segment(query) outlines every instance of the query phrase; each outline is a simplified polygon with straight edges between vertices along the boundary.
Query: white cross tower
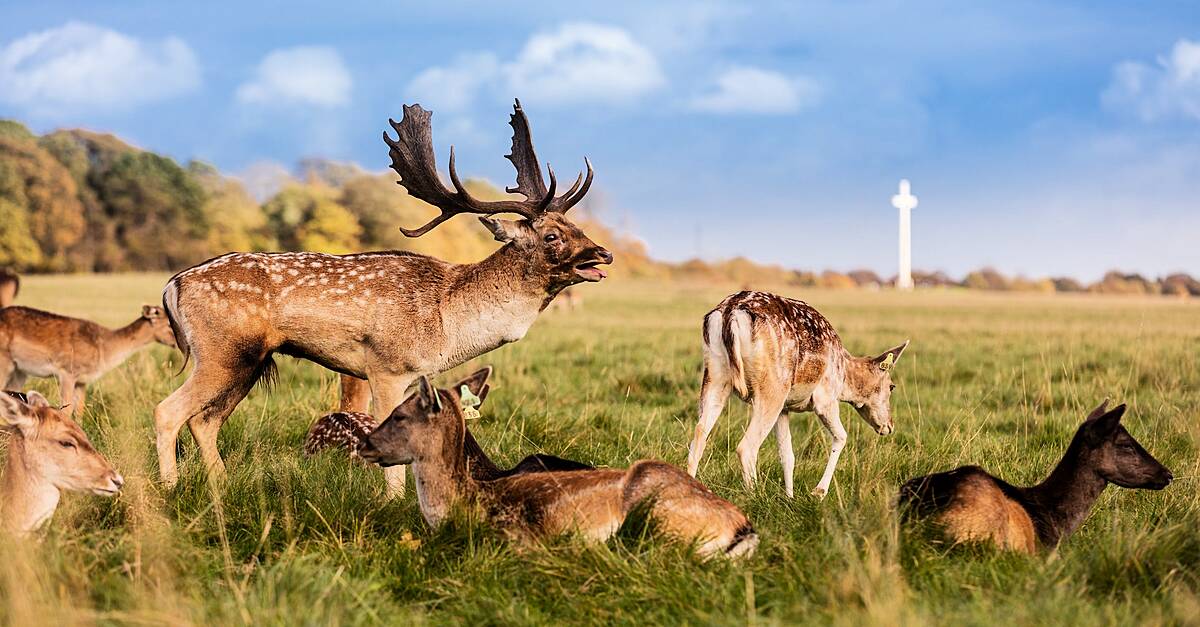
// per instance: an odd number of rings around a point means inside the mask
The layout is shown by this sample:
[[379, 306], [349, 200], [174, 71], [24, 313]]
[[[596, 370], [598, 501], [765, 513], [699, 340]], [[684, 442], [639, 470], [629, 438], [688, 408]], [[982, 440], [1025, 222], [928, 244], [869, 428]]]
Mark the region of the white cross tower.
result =
[[913, 290], [913, 282], [911, 274], [911, 246], [910, 211], [918, 205], [918, 198], [910, 193], [910, 183], [906, 178], [899, 181], [899, 194], [892, 196], [891, 204], [899, 210], [899, 269], [896, 286], [898, 290]]

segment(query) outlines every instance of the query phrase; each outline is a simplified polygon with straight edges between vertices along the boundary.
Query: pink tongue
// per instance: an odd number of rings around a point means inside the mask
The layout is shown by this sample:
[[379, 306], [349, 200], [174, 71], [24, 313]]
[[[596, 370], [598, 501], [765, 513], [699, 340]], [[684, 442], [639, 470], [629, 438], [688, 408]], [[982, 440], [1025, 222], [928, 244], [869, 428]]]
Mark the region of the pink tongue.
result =
[[601, 279], [606, 278], [607, 276], [606, 272], [602, 269], [597, 267], [592, 269], [598, 274]]

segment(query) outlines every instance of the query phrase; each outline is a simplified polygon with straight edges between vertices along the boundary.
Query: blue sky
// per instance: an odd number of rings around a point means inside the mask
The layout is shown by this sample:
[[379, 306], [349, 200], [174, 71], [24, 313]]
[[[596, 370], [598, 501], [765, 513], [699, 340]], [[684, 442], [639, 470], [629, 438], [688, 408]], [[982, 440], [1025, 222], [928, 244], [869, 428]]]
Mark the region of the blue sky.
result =
[[693, 2], [517, 3], [236, 3], [26, 2], [0, 8], [0, 117], [18, 117], [39, 131], [76, 126], [112, 131], [145, 148], [213, 162], [227, 172], [261, 171], [263, 161], [287, 164], [313, 154], [383, 169], [388, 160], [379, 134], [407, 101], [432, 108], [439, 159], [455, 143], [460, 172], [511, 185], [506, 118], [513, 96], [529, 111], [540, 155], [565, 177], [591, 158], [598, 172], [591, 202], [609, 221], [637, 233], [660, 258], [748, 256], [793, 267], [895, 271], [895, 214], [887, 202], [901, 176], [910, 178], [921, 203], [913, 214], [914, 266], [960, 273], [984, 265], [1031, 275], [1068, 274], [1090, 279], [1113, 267], [1156, 275], [1178, 270], [1200, 274], [1200, 3], [986, 2], [873, 1], [749, 3]]

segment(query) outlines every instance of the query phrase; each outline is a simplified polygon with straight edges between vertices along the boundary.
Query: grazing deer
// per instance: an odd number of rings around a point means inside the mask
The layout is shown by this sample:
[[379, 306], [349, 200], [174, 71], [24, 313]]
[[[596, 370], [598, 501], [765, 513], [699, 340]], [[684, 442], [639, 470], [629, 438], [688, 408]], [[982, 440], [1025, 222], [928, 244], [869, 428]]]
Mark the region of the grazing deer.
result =
[[839, 416], [839, 402], [849, 402], [880, 435], [889, 435], [894, 429], [890, 406], [891, 370], [908, 345], [908, 341], [875, 357], [854, 357], [846, 351], [838, 334], [825, 317], [807, 303], [763, 292], [743, 291], [726, 298], [703, 319], [704, 366], [698, 423], [688, 453], [688, 473], [695, 477], [709, 435], [733, 390], [742, 400], [752, 404], [750, 423], [738, 447], [745, 487], [749, 488], [756, 479], [758, 451], [774, 425], [787, 496], [793, 496], [794, 461], [788, 412], [814, 411], [831, 436], [831, 449], [826, 468], [812, 494], [823, 497], [828, 489], [847, 436]]
[[[304, 451], [310, 457], [326, 449], [344, 449], [353, 457], [359, 457], [359, 451], [365, 445], [370, 434], [377, 428], [377, 422], [367, 413], [338, 411], [321, 417], [312, 426], [306, 436]], [[593, 469], [590, 465], [545, 454], [529, 455], [510, 469], [501, 469], [487, 456], [469, 430], [465, 429], [463, 446], [471, 476], [478, 480], [489, 480], [529, 472]], [[491, 373], [491, 367], [487, 367], [452, 387], [460, 390], [460, 398], [469, 398], [471, 383], [482, 378], [485, 382]], [[485, 383], [470, 407], [474, 408], [481, 404], [488, 394], [490, 386]]]
[[1089, 415], [1078, 429], [1064, 456], [1045, 481], [1033, 487], [1016, 487], [988, 473], [978, 466], [964, 466], [950, 471], [918, 477], [907, 482], [900, 489], [899, 502], [909, 519], [929, 519], [939, 525], [953, 543], [989, 542], [1001, 549], [1033, 554], [1039, 546], [1053, 549], [1083, 523], [1097, 499], [1110, 482], [1122, 487], [1161, 490], [1173, 480], [1172, 473], [1139, 444], [1121, 423], [1126, 405], [1107, 410], [1107, 399]]
[[20, 534], [36, 530], [53, 516], [63, 490], [89, 492], [105, 496], [117, 495], [125, 481], [92, 445], [83, 430], [62, 410], [51, 406], [45, 398], [33, 391], [25, 393], [6, 391], [0, 394], [0, 430], [8, 432], [8, 457], [3, 479], [0, 483], [0, 507], [3, 511], [3, 525], [7, 530]]
[[639, 461], [628, 469], [600, 469], [522, 473], [483, 481], [473, 477], [465, 445], [466, 433], [464, 410], [474, 403], [464, 403], [462, 389], [479, 398], [490, 371], [485, 369], [463, 381], [458, 389], [437, 390], [422, 376], [418, 381], [418, 390], [394, 410], [389, 418], [370, 435], [360, 454], [364, 460], [386, 466], [410, 463], [412, 467], [418, 500], [424, 518], [433, 527], [440, 525], [457, 505], [479, 505], [494, 525], [516, 538], [526, 540], [549, 535], [578, 533], [590, 541], [601, 542], [615, 534], [630, 513], [645, 504], [661, 530], [678, 539], [697, 542], [701, 555], [725, 554], [734, 558], [752, 553], [759, 539], [745, 515], [737, 507], [712, 493], [701, 483], [671, 465], [657, 461]]
[[[367, 380], [380, 421], [404, 399], [407, 388], [422, 375], [440, 373], [509, 342], [521, 339], [547, 304], [564, 288], [585, 281], [601, 281], [607, 274], [598, 266], [612, 262], [613, 256], [585, 235], [563, 215], [587, 193], [593, 177], [591, 165], [561, 197], [553, 171], [547, 188], [534, 150], [526, 117], [518, 102], [510, 121], [514, 131], [510, 160], [517, 170], [517, 185], [506, 190], [524, 195], [524, 200], [481, 201], [471, 196], [458, 178], [451, 149], [449, 174], [454, 189], [448, 189], [438, 177], [431, 140], [430, 113], [419, 106], [405, 106], [402, 122], [390, 121], [398, 139], [384, 135], [399, 182], [410, 195], [440, 208], [440, 214], [421, 228], [401, 231], [408, 237], [419, 237], [457, 214], [475, 214], [503, 246], [481, 262], [460, 265], [409, 252], [378, 252], [338, 256], [309, 253], [230, 253], [176, 274], [164, 288], [164, 304], [185, 355], [195, 358], [195, 366], [185, 383], [156, 407], [155, 420], [161, 477], [169, 486], [177, 482], [176, 442], [179, 429], [188, 424], [209, 471], [219, 477], [225, 469], [216, 445], [218, 429], [259, 378], [270, 371], [273, 352], [308, 359], [340, 373]], [[403, 466], [387, 471], [391, 493], [403, 493]], [[519, 214], [520, 220], [501, 220], [490, 216], [505, 213]]]
[[18, 275], [5, 269], [0, 269], [0, 308], [11, 306], [19, 292], [20, 282]]
[[0, 309], [0, 380], [9, 388], [20, 388], [28, 377], [55, 377], [59, 385], [60, 403], [70, 406], [75, 415], [82, 414], [85, 398], [86, 386], [122, 363], [133, 354], [155, 342], [175, 348], [174, 336], [162, 308], [155, 306], [144, 306], [140, 317], [120, 329], [109, 329], [93, 322], [59, 315], [39, 310], [18, 306]]

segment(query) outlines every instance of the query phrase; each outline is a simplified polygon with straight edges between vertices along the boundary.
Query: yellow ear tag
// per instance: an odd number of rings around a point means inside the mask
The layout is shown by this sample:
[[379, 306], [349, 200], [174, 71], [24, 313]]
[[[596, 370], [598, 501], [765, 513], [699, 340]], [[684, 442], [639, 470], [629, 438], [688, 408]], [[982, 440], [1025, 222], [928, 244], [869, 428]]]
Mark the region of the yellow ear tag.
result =
[[475, 395], [471, 391], [465, 384], [460, 387], [460, 407], [464, 415], [464, 418], [470, 420], [479, 419], [481, 414], [477, 408], [481, 405], [482, 399]]
[[889, 352], [887, 356], [884, 361], [880, 363], [881, 370], [886, 371], [891, 368], [895, 361], [895, 354]]

